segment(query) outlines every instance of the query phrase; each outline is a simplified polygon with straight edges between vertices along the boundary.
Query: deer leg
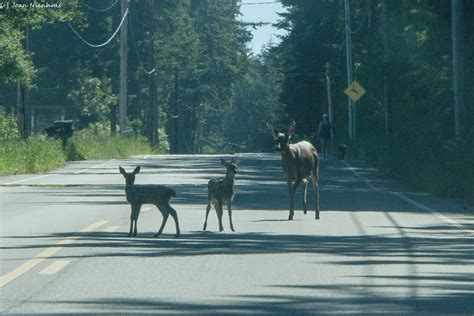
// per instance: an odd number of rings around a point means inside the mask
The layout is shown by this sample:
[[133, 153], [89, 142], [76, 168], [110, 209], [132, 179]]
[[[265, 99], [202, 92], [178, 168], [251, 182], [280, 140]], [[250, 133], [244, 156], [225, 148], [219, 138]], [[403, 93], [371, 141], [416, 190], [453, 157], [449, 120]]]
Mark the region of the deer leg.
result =
[[137, 234], [137, 219], [135, 219], [134, 224], [134, 231], [133, 236], [135, 237]]
[[131, 215], [130, 219], [131, 219], [130, 229], [129, 236], [136, 236], [137, 234], [137, 222], [141, 206], [142, 205], [132, 205]]
[[[287, 181], [288, 186], [290, 203], [289, 217], [288, 220], [293, 220], [294, 212], [294, 192], [296, 187], [292, 185], [292, 181], [290, 180]], [[296, 183], [295, 184], [296, 186]]]
[[229, 198], [229, 201], [227, 203], [228, 212], [230, 224], [230, 227], [233, 232], [235, 231], [233, 226], [232, 217], [232, 213], [231, 204], [232, 202]]
[[160, 210], [163, 216], [163, 220], [158, 232], [153, 236], [156, 237], [157, 237], [162, 234], [162, 232], [165, 226], [167, 221], [170, 214], [164, 210], [163, 210], [159, 207]]
[[131, 209], [130, 222], [130, 226], [129, 235], [127, 236], [131, 237], [133, 233], [134, 216], [134, 207], [135, 206], [131, 205]]
[[215, 206], [217, 214], [219, 225], [219, 231], [224, 231], [224, 229], [222, 223], [223, 210], [222, 205], [222, 199], [220, 199], [220, 200], [216, 202]]
[[293, 210], [294, 208], [294, 202], [297, 188], [301, 182], [302, 181], [301, 179], [297, 179], [293, 185], [292, 191], [293, 197], [292, 196], [293, 206]]
[[206, 213], [205, 220], [203, 228], [204, 232], [207, 228], [207, 223], [209, 212], [210, 214], [211, 204], [212, 204], [211, 201], [209, 201], [206, 209]]
[[307, 187], [308, 181], [305, 177], [302, 181], [303, 183], [303, 211], [305, 215], [307, 212]]
[[176, 210], [173, 208], [172, 208], [168, 203], [167, 208], [169, 211], [169, 213], [172, 217], [175, 223], [176, 229], [176, 233], [175, 238], [178, 238], [180, 235], [180, 231], [178, 218]]
[[318, 184], [317, 171], [312, 173], [312, 183], [315, 200], [315, 219], [319, 219], [320, 218], [319, 215], [320, 210], [319, 207], [319, 188]]
[[129, 235], [127, 236], [131, 237], [133, 232], [133, 227], [134, 221], [131, 216], [130, 221], [130, 226]]

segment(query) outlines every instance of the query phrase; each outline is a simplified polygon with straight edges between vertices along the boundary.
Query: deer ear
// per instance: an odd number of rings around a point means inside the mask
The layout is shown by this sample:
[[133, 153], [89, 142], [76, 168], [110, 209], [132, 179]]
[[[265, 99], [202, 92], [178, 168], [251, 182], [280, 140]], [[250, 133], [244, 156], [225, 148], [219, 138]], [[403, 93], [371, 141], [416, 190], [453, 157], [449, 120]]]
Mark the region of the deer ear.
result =
[[267, 122], [267, 127], [274, 139], [277, 139], [278, 137], [278, 132], [271, 124]]
[[220, 158], [221, 164], [225, 166], [227, 166], [228, 163], [222, 158]]
[[295, 125], [296, 125], [295, 121], [291, 121], [288, 126], [287, 134], [289, 137], [293, 136], [293, 135], [295, 131]]
[[140, 166], [137, 166], [133, 172], [134, 176], [135, 175], [140, 172]]
[[125, 170], [121, 167], [119, 165], [119, 170], [121, 174], [125, 176], [126, 174]]

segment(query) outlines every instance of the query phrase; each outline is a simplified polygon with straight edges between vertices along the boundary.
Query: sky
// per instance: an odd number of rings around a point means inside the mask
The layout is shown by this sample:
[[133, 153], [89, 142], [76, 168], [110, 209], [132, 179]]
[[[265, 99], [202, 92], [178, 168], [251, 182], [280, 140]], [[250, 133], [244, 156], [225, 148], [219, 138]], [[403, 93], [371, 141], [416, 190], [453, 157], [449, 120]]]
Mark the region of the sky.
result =
[[[241, 10], [242, 16], [242, 20], [246, 22], [266, 22], [275, 23], [280, 19], [277, 13], [281, 13], [285, 11], [280, 2], [273, 0], [242, 0]], [[253, 39], [250, 46], [254, 54], [258, 54], [265, 45], [271, 40], [275, 43], [280, 42], [277, 35], [283, 35], [285, 32], [270, 25], [264, 25], [252, 31], [253, 35]]]

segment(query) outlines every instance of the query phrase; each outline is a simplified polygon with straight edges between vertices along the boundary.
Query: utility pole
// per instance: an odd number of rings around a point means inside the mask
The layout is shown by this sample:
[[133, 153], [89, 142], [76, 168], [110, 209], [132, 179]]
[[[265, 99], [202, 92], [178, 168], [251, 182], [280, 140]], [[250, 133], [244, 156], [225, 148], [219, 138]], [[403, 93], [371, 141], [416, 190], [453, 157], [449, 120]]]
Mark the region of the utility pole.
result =
[[159, 127], [158, 116], [157, 91], [157, 87], [156, 80], [157, 74], [155, 70], [155, 43], [156, 21], [154, 16], [155, 12], [154, 7], [154, 1], [149, 1], [151, 17], [151, 28], [152, 26], [151, 38], [149, 39], [150, 49], [150, 65], [152, 70], [149, 74], [150, 89], [150, 93], [151, 119], [151, 143], [158, 148], [159, 144], [159, 136], [158, 131]]
[[452, 43], [453, 65], [453, 79], [454, 103], [455, 136], [458, 138], [465, 132], [465, 111], [463, 99], [463, 90], [464, 84], [462, 68], [463, 66], [463, 42], [462, 5], [462, 0], [451, 0], [452, 20]]
[[333, 122], [333, 113], [332, 104], [331, 87], [331, 83], [329, 75], [330, 73], [330, 64], [328, 61], [326, 64], [326, 76], [327, 96], [327, 100], [328, 106], [327, 111], [328, 109], [329, 120], [332, 125]]
[[176, 66], [175, 71], [175, 94], [174, 111], [173, 116], [174, 114], [174, 153], [179, 153], [179, 134], [178, 136], [179, 128], [178, 122], [179, 118], [179, 110], [178, 106], [179, 100], [178, 89], [179, 91], [178, 82], [178, 69]]
[[389, 55], [388, 36], [388, 5], [387, 0], [383, 0], [382, 7], [382, 16], [383, 38], [383, 55], [384, 67], [383, 71], [384, 93], [385, 121], [385, 134], [390, 144], [391, 142], [393, 132], [392, 123], [392, 105], [389, 96], [390, 88], [390, 84], [388, 72]]
[[[128, 20], [127, 16], [124, 21], [121, 29], [120, 48], [120, 102], [119, 106], [120, 118], [120, 133], [122, 134], [126, 131], [127, 127], [127, 63], [127, 59], [128, 47], [127, 42]], [[121, 0], [121, 12], [123, 18], [128, 8], [128, 0]]]
[[367, 0], [367, 26], [370, 31], [372, 27], [372, 4], [371, 0]]
[[[157, 74], [154, 70], [150, 75], [150, 83], [151, 105], [152, 127], [151, 141], [154, 146], [159, 147], [159, 135], [158, 131], [159, 129], [158, 114], [157, 93], [157, 89], [156, 78]], [[151, 57], [154, 61], [154, 47], [151, 50]], [[155, 62], [151, 62], [151, 67], [155, 68]], [[151, 42], [152, 48], [154, 45], [154, 41]]]
[[[29, 104], [29, 88], [18, 83], [17, 86], [17, 118], [19, 129], [21, 136], [25, 139], [29, 137], [30, 133], [31, 122], [31, 118]], [[30, 26], [26, 25], [25, 30], [25, 48], [26, 54], [29, 54], [29, 27]]]
[[[112, 91], [113, 95], [120, 95], [120, 87], [119, 68], [120, 68], [118, 60], [114, 60], [112, 69], [111, 78]], [[118, 117], [120, 98], [118, 98], [111, 107], [110, 118], [110, 122], [111, 134], [115, 135], [117, 133]], [[119, 26], [121, 19], [117, 14], [112, 14], [112, 28], [115, 29]]]
[[22, 91], [23, 89], [20, 82], [18, 82], [17, 85], [17, 98], [16, 111], [16, 115], [18, 127], [20, 134], [21, 137], [24, 137], [24, 112], [23, 95]]
[[[345, 8], [345, 22], [346, 44], [346, 52], [347, 74], [347, 80], [348, 86], [352, 84], [353, 80], [352, 65], [352, 49], [351, 45], [350, 10], [349, 0], [344, 0]], [[348, 95], [348, 120], [349, 140], [355, 142], [355, 105], [352, 100]]]

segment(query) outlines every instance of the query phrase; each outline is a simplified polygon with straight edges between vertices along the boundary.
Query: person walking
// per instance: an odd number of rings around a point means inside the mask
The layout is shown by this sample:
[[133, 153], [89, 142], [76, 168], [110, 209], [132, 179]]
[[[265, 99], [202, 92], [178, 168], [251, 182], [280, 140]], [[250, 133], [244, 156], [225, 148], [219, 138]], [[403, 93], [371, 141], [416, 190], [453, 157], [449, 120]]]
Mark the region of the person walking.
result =
[[323, 158], [327, 158], [329, 153], [331, 144], [333, 137], [333, 133], [331, 123], [329, 120], [329, 116], [326, 112], [324, 115], [323, 113], [323, 119], [320, 123], [318, 129], [318, 139], [322, 156]]

